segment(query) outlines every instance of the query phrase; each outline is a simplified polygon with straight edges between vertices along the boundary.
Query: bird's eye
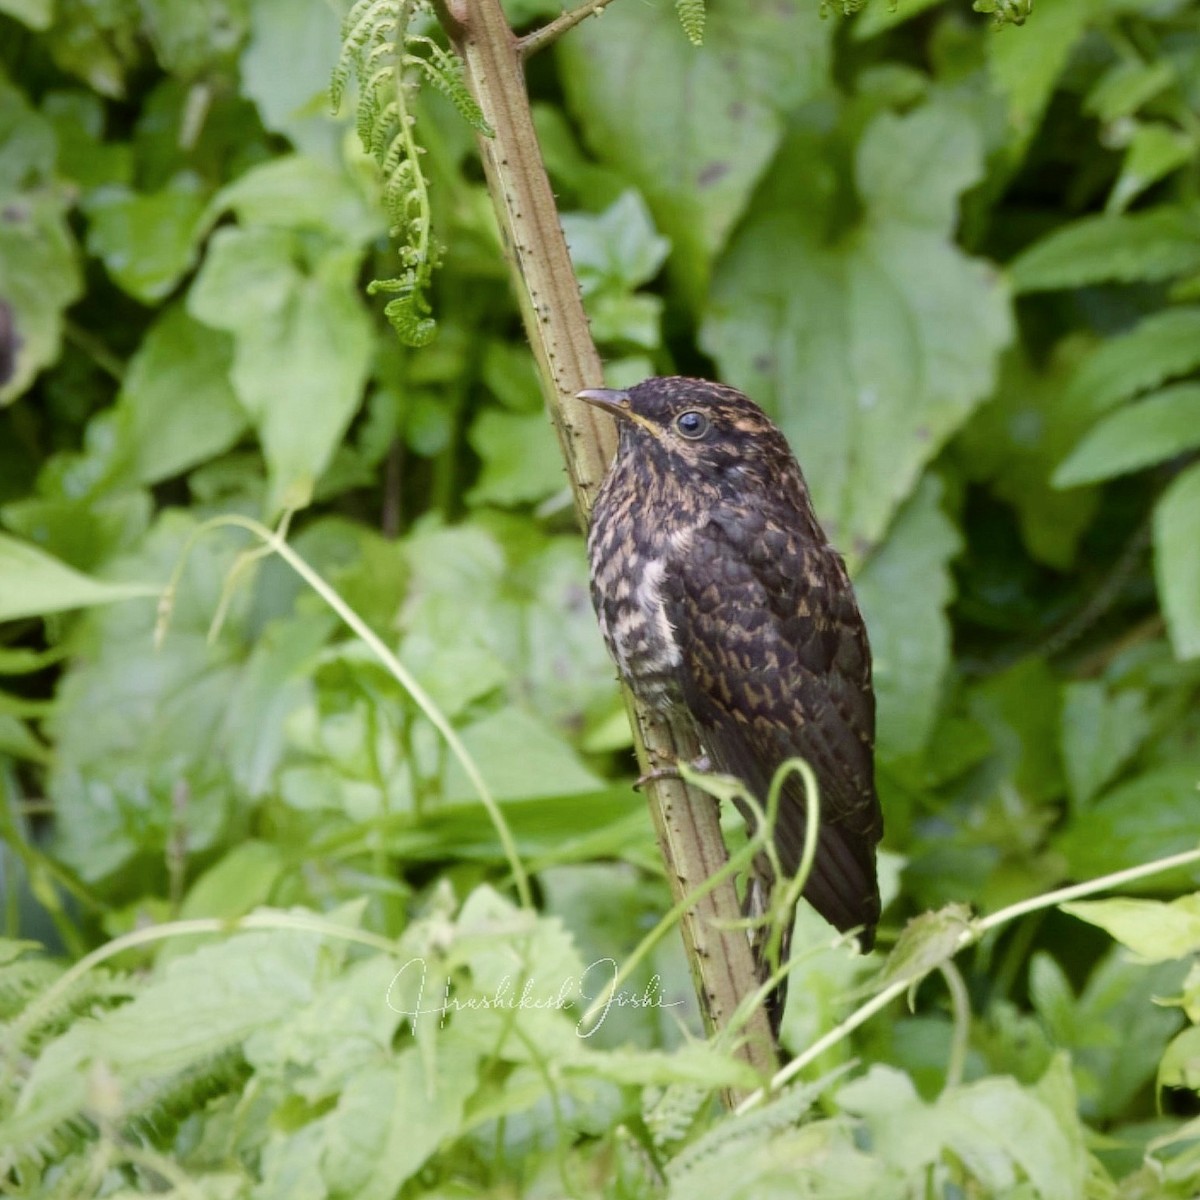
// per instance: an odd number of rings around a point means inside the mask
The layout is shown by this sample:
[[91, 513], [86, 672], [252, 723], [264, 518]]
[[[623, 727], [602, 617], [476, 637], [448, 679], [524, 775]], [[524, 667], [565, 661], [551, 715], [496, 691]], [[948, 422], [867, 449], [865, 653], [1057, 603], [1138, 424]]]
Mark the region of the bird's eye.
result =
[[679, 415], [675, 421], [675, 426], [679, 433], [686, 438], [694, 440], [700, 439], [708, 432], [710, 425], [708, 418], [701, 412], [694, 410], [689, 410]]

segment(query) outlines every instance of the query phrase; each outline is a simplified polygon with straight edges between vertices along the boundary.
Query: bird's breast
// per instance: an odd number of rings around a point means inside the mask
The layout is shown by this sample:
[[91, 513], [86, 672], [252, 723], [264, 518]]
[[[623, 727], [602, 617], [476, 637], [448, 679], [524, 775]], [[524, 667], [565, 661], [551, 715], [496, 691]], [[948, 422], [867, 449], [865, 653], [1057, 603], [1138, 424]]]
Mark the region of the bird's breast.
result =
[[659, 515], [634, 506], [629, 492], [620, 498], [606, 487], [598, 498], [589, 537], [592, 595], [602, 633], [623, 680], [645, 704], [659, 711], [668, 711], [680, 702], [678, 674], [683, 657], [664, 605], [663, 584], [672, 563], [687, 552], [695, 525], [670, 523], [669, 529]]

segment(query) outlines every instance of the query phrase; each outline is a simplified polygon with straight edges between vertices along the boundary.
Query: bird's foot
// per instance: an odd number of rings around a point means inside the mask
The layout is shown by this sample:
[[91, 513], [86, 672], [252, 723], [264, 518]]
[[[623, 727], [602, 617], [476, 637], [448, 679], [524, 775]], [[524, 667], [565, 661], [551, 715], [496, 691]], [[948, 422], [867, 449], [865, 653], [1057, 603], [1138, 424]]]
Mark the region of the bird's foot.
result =
[[[681, 773], [677, 764], [658, 768], [639, 776], [634, 785], [635, 790], [642, 790], [645, 784], [661, 779], [672, 778], [681, 778]], [[695, 772], [704, 773], [711, 771], [712, 765], [709, 757], [704, 753], [689, 762], [688, 766]]]

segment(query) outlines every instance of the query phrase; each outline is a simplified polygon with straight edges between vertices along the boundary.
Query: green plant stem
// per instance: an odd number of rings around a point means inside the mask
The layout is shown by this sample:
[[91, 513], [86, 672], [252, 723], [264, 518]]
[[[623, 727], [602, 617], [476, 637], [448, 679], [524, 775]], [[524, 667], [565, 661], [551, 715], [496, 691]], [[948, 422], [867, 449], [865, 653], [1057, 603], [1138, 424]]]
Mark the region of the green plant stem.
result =
[[[438, 0], [439, 17], [463, 62], [465, 79], [493, 135], [476, 137], [525, 329], [537, 364], [544, 397], [559, 440], [580, 522], [586, 527], [591, 504], [616, 446], [612, 419], [574, 398], [577, 391], [603, 383], [602, 365], [591, 337], [578, 286], [535, 134], [522, 74], [523, 44], [514, 37], [499, 0]], [[646, 791], [675, 903], [694, 893], [701, 898], [683, 915], [682, 932], [706, 1025], [714, 1033], [731, 1024], [742, 998], [757, 989], [756, 968], [748, 937], [734, 925], [742, 914], [731, 878], [703, 892], [700, 887], [728, 861], [715, 800], [677, 778], [657, 776]], [[626, 695], [639, 763], [644, 775], [696, 759], [700, 747], [687, 731], [666, 727]], [[777, 1064], [767, 1013], [760, 1008], [749, 1018], [739, 1053], [761, 1073], [770, 1076]]]
[[967, 988], [961, 972], [951, 960], [940, 964], [939, 969], [947, 986], [950, 998], [953, 1021], [949, 1058], [944, 1087], [949, 1090], [962, 1082], [969, 1045], [971, 1018], [971, 1007]]
[[[246, 529], [262, 540], [263, 546], [247, 554], [239, 563], [251, 560], [262, 551], [273, 552], [285, 561], [370, 649], [402, 686], [441, 735], [468, 777], [490, 818], [506, 855], [521, 906], [532, 910], [533, 904], [527, 874], [521, 862], [515, 842], [502, 813], [476, 764], [451, 724], [425, 690], [369, 626], [345, 601], [284, 539], [281, 532], [273, 531], [254, 520], [233, 513], [212, 519], [197, 528], [188, 547], [207, 531], [226, 526]], [[160, 602], [160, 631], [164, 628], [186, 558], [186, 550]], [[219, 613], [227, 602], [223, 595]], [[232, 576], [239, 571], [236, 564]]]
[[[1200, 863], [1200, 849], [1180, 853], [1021, 901], [971, 923], [960, 935], [952, 954], [978, 942], [986, 933], [1020, 917], [1128, 884], [1179, 867]], [[923, 977], [908, 975], [896, 980], [811, 1045], [774, 1076], [769, 1089], [760, 1089], [741, 1102], [737, 1112], [746, 1111], [762, 1102], [769, 1093], [782, 1087], [822, 1055], [911, 988]]]

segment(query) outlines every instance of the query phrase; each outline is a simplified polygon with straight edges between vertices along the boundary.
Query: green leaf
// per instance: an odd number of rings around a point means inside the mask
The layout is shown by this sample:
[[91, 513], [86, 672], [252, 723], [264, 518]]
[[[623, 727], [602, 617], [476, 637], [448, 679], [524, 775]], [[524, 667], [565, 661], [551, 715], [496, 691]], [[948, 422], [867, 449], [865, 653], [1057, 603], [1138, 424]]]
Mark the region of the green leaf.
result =
[[89, 218], [88, 249], [102, 259], [113, 281], [134, 298], [148, 305], [165, 298], [175, 287], [182, 276], [194, 265], [200, 243], [212, 220], [203, 186], [194, 174], [180, 173], [158, 192], [143, 194], [121, 187], [102, 188], [89, 198], [85, 207]]
[[180, 907], [179, 917], [184, 920], [205, 917], [237, 918], [268, 902], [273, 888], [286, 867], [281, 849], [272, 843], [251, 839], [233, 847], [210, 868], [196, 879]]
[[1070, 1051], [1080, 1111], [1092, 1122], [1115, 1120], [1154, 1076], [1165, 1042], [1179, 1025], [1179, 1014], [1154, 1002], [1160, 996], [1178, 994], [1184, 975], [1184, 964], [1173, 962], [1147, 964], [1134, 962], [1124, 948], [1113, 945], [1089, 976], [1081, 994], [1077, 998], [1063, 969], [1047, 951], [1037, 951], [1030, 966], [1029, 993], [1038, 1017], [1055, 1044]]
[[1079, 287], [1109, 281], [1128, 282], [1165, 280], [1200, 270], [1200, 208], [1162, 205], [1134, 214], [1092, 216], [1060, 227], [1021, 253], [1009, 266], [1009, 274], [1017, 293]]
[[1162, 123], [1155, 122], [1138, 125], [1128, 148], [1119, 177], [1113, 187], [1106, 205], [1106, 211], [1110, 213], [1122, 212], [1135, 199], [1148, 188], [1176, 170], [1192, 161], [1197, 153], [1197, 140], [1194, 136]]
[[1177, 81], [1175, 71], [1170, 61], [1163, 59], [1148, 63], [1136, 58], [1126, 58], [1118, 61], [1102, 74], [1084, 99], [1084, 110], [1106, 123], [1130, 116], [1149, 100]]
[[6, 200], [4, 207], [4, 219], [0, 221], [0, 327], [5, 327], [5, 341], [15, 348], [8, 372], [0, 372], [0, 404], [7, 404], [26, 390], [40, 370], [58, 358], [64, 310], [82, 294], [82, 279], [76, 260], [76, 247], [63, 216], [61, 203], [53, 196], [33, 195]]
[[82, 574], [28, 544], [0, 533], [0, 620], [37, 616], [135, 598], [157, 596], [162, 590], [162, 584], [105, 581]]
[[55, 155], [55, 140], [52, 124], [32, 108], [24, 95], [0, 73], [0, 144], [5, 152], [0, 157], [0, 194], [8, 195], [45, 183], [53, 171]]
[[1196, 552], [1200, 543], [1200, 465], [1193, 465], [1173, 482], [1160, 499], [1154, 511], [1155, 573], [1161, 602], [1173, 648], [1180, 659], [1200, 657], [1200, 555]]
[[217, 74], [222, 68], [229, 70], [230, 59], [245, 37], [249, 5], [242, 0], [146, 0], [146, 24], [154, 30], [153, 47], [158, 61], [169, 74], [187, 79]]
[[1063, 570], [1072, 564], [1079, 540], [1095, 512], [1097, 496], [1085, 490], [1062, 491], [1051, 486], [1051, 475], [1069, 449], [1076, 444], [1094, 420], [1085, 396], [1068, 405], [1061, 394], [1074, 361], [1071, 355], [1076, 348], [1070, 341], [1046, 365], [1035, 367], [1023, 350], [1015, 348], [1003, 356], [994, 397], [982, 406], [963, 430], [954, 447], [959, 468], [970, 479], [987, 483], [991, 491], [1015, 510], [1025, 545], [1034, 559]]
[[682, 35], [670, 0], [612, 7], [600, 23], [586, 23], [560, 44], [561, 77], [586, 139], [600, 159], [621, 168], [648, 203], [659, 229], [672, 243], [671, 271], [694, 308], [702, 302], [712, 262], [748, 203], [753, 187], [781, 141], [784, 113], [827, 89], [830, 28], [820, 22], [816, 6], [799, 0], [752, 0], [738, 7], [713, 7], [708, 13], [705, 45], [697, 50]]
[[168, 479], [233, 447], [248, 426], [247, 416], [239, 405], [228, 380], [233, 358], [231, 339], [195, 321], [180, 305], [167, 309], [151, 327], [128, 367], [117, 402], [118, 436], [123, 471], [136, 483], [149, 484]]
[[[1195, 848], [1199, 841], [1195, 817], [1200, 790], [1200, 764], [1175, 763], [1149, 772], [1113, 790], [1071, 821], [1055, 841], [1055, 847], [1066, 859], [1070, 878], [1087, 879], [1143, 864], [1154, 859]], [[1142, 888], [1166, 891], [1200, 875], [1195, 869], [1154, 876], [1141, 884]]]
[[258, 431], [270, 473], [272, 511], [309, 503], [316, 479], [328, 464], [361, 400], [373, 343], [371, 323], [356, 288], [360, 251], [326, 246], [309, 262], [299, 236], [286, 230], [223, 228], [213, 236], [200, 273], [189, 293], [188, 308], [194, 317], [235, 337], [232, 380], [237, 397]]
[[1135, 471], [1200, 446], [1200, 384], [1177, 384], [1163, 389], [1141, 399], [1135, 405], [1123, 408], [1097, 422], [1056, 471], [1053, 480], [1056, 487], [1066, 488], [1110, 478]]
[[314, 229], [347, 242], [367, 242], [387, 232], [380, 211], [367, 205], [364, 194], [343, 171], [336, 170], [306, 155], [292, 154], [273, 159], [252, 168], [218, 193], [213, 202], [214, 211], [232, 210], [243, 225], [259, 225], [293, 229]]
[[1100, 681], [1071, 682], [1064, 688], [1060, 742], [1072, 804], [1077, 809], [1082, 808], [1112, 779], [1147, 737], [1152, 727], [1144, 693], [1133, 689], [1112, 692]]
[[52, 20], [53, 8], [53, 0], [0, 0], [0, 11], [7, 13], [19, 20], [31, 29], [44, 30], [48, 28]]
[[1160, 385], [1172, 377], [1190, 372], [1200, 365], [1200, 306], [1181, 307], [1160, 311], [1145, 318], [1130, 331], [1102, 342], [1080, 363], [1068, 385], [1063, 400], [1066, 404], [1097, 415], [1142, 392]]
[[637, 191], [628, 190], [601, 214], [567, 213], [560, 220], [584, 296], [608, 288], [628, 292], [653, 279], [667, 258], [671, 243], [657, 235], [648, 209]]
[[325, 3], [296, 5], [292, 0], [257, 0], [249, 6], [250, 35], [239, 62], [243, 94], [256, 104], [264, 126], [287, 137], [296, 148], [323, 162], [341, 162], [342, 126], [330, 116], [327, 85], [337, 61], [340, 44], [340, 13]]
[[561, 491], [566, 485], [561, 451], [547, 415], [543, 412], [524, 414], [506, 413], [492, 407], [482, 411], [472, 424], [468, 436], [471, 445], [484, 464], [479, 479], [466, 495], [467, 503], [509, 506], [534, 502]]
[[132, 1001], [93, 1020], [76, 1022], [41, 1051], [23, 1091], [20, 1113], [5, 1121], [5, 1142], [45, 1135], [65, 1121], [72, 1120], [87, 1107], [94, 1087], [93, 1064], [103, 1062], [120, 1090], [122, 1103], [134, 1109], [153, 1096], [154, 1088], [181, 1070], [198, 1067], [239, 1044], [255, 1030], [283, 1020], [312, 995], [322, 938], [314, 932], [247, 933], [173, 960], [160, 977], [140, 991]]
[[[461, 729], [461, 737], [497, 801], [512, 801], [604, 791], [605, 783], [585, 767], [571, 748], [534, 717], [516, 708], [506, 708]], [[456, 759], [447, 768], [443, 794], [447, 804], [477, 803], [477, 794]]]
[[[879, 540], [897, 508], [915, 487], [923, 468], [990, 390], [997, 354], [1011, 333], [1007, 298], [990, 267], [966, 257], [950, 242], [957, 195], [979, 177], [982, 165], [979, 135], [968, 117], [947, 103], [918, 109], [904, 118], [883, 114], [870, 123], [857, 149], [856, 174], [865, 209], [861, 224], [833, 244], [825, 243], [819, 206], [807, 217], [795, 208], [796, 188], [811, 189], [814, 171], [828, 173], [820, 143], [809, 139], [784, 147], [777, 175], [720, 264], [700, 340], [720, 365], [721, 374], [774, 412], [803, 462], [818, 512], [835, 542], [858, 560]], [[827, 179], [817, 194], [830, 195], [835, 185]]]
[[879, 990], [900, 980], [915, 984], [943, 963], [954, 957], [962, 943], [962, 936], [970, 930], [972, 919], [970, 909], [963, 904], [950, 904], [934, 912], [926, 912], [908, 921], [893, 948], [876, 983]]
[[1157, 1085], [1159, 1089], [1172, 1087], [1189, 1089], [1200, 1092], [1200, 1027], [1194, 1026], [1181, 1032], [1170, 1044], [1164, 1053], [1158, 1072]]
[[945, 610], [955, 591], [948, 564], [962, 546], [958, 532], [939, 507], [941, 488], [936, 478], [927, 477], [911, 501], [902, 509], [882, 546], [874, 553], [856, 579], [855, 587], [870, 633], [878, 714], [878, 748], [884, 759], [919, 755], [930, 737], [939, 706], [943, 677], [950, 663], [950, 632]]
[[1159, 962], [1181, 958], [1200, 950], [1200, 895], [1191, 895], [1166, 903], [1149, 900], [1119, 898], [1065, 903], [1059, 906], [1064, 912], [1105, 930], [1116, 940], [1148, 962]]
[[1006, 149], [1012, 159], [1019, 158], [1038, 130], [1047, 106], [1075, 44], [1084, 31], [1088, 13], [1087, 0], [1050, 0], [1037, 5], [1036, 29], [1020, 33], [1011, 29], [994, 33], [985, 39], [989, 75], [1008, 103], [1008, 118], [1015, 136]]

